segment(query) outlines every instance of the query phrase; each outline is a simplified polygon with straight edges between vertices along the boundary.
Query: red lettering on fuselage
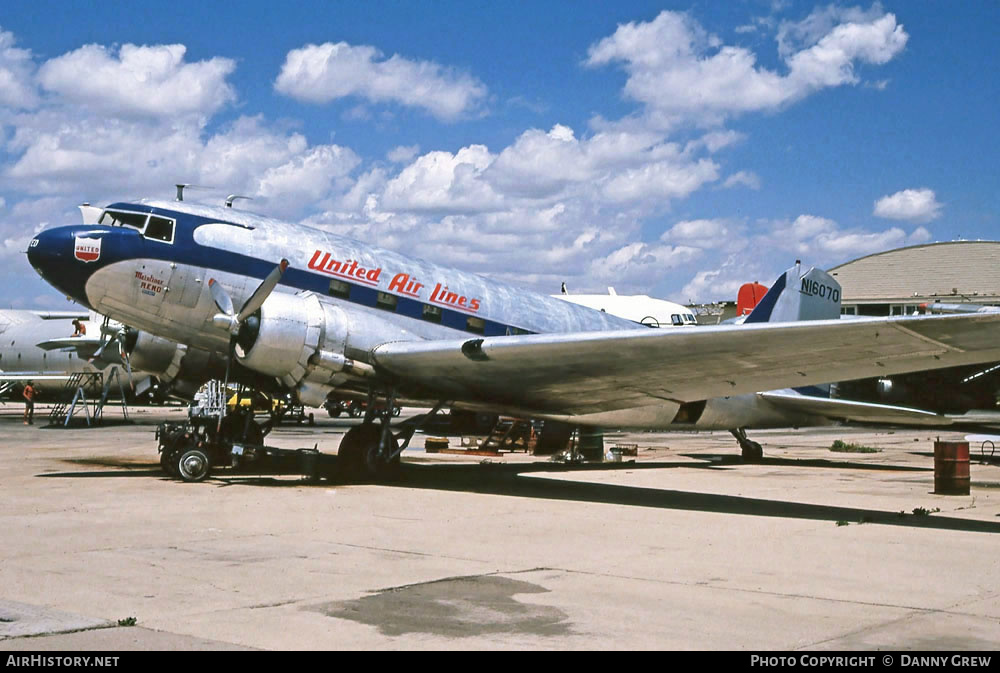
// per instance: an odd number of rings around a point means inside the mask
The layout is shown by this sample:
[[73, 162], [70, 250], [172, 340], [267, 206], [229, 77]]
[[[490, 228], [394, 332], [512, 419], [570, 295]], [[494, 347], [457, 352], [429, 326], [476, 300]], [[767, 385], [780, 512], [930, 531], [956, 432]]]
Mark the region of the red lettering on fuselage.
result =
[[355, 260], [340, 261], [333, 258], [331, 253], [316, 250], [308, 264], [308, 268], [329, 275], [355, 281], [374, 287], [378, 285], [381, 272], [381, 267], [369, 269], [362, 266]]
[[479, 311], [481, 304], [479, 298], [470, 298], [450, 290], [445, 286], [440, 283], [437, 283], [429, 299], [431, 303], [458, 309], [466, 312], [475, 313]]
[[397, 273], [390, 282], [388, 288], [390, 292], [395, 291], [414, 298], [419, 298], [418, 292], [425, 286], [411, 278], [409, 274], [405, 273]]

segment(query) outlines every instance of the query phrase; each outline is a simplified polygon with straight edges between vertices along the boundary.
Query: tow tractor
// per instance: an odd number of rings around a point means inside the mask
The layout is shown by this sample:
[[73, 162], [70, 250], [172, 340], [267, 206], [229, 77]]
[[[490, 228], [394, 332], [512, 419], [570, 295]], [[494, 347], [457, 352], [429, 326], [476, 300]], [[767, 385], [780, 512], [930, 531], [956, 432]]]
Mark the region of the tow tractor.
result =
[[259, 424], [254, 418], [253, 406], [234, 405], [234, 410], [227, 412], [226, 393], [221, 382], [212, 380], [196, 394], [187, 421], [160, 423], [156, 432], [161, 466], [169, 476], [188, 482], [204, 481], [215, 467], [229, 467], [235, 472], [267, 473], [301, 473], [304, 477], [315, 480], [322, 474], [330, 474], [332, 457], [321, 454], [315, 447], [290, 450], [267, 446], [263, 443], [275, 419]]

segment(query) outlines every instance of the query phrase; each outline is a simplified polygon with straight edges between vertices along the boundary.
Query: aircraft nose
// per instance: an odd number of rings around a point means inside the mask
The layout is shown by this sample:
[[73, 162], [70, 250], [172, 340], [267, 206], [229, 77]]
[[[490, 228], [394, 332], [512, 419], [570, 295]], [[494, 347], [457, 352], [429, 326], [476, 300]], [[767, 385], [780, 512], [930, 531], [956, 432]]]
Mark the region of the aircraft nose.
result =
[[51, 229], [40, 232], [30, 241], [27, 251], [28, 261], [44, 280], [72, 299], [86, 305], [86, 281], [93, 270], [88, 262], [96, 262], [100, 259], [101, 243], [99, 236], [87, 236], [88, 230], [77, 225]]

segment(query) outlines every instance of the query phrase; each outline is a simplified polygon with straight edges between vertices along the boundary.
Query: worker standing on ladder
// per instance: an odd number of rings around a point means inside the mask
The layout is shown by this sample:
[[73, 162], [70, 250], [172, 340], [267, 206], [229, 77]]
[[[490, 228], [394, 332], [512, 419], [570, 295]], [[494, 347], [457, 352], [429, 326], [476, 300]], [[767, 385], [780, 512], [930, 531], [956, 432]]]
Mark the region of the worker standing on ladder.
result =
[[32, 380], [28, 380], [23, 390], [22, 395], [25, 400], [24, 424], [29, 425], [33, 424], [34, 403], [35, 391]]

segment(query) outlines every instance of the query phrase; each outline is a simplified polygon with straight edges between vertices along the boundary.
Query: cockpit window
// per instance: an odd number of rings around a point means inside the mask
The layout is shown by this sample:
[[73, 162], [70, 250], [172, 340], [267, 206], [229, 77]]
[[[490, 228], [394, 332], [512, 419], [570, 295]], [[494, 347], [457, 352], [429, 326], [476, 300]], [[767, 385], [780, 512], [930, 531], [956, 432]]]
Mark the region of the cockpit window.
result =
[[683, 323], [683, 322], [680, 315], [678, 314], [671, 314], [671, 320], [672, 324], [676, 326], [684, 324]]
[[168, 243], [173, 243], [175, 224], [174, 220], [141, 213], [106, 210], [101, 216], [98, 223], [103, 225], [135, 228], [147, 238]]
[[144, 213], [135, 213], [112, 211], [108, 210], [103, 213], [98, 223], [111, 226], [125, 226], [141, 230], [145, 226], [148, 215]]
[[174, 235], [174, 221], [156, 216], [150, 216], [144, 235], [149, 238], [171, 243]]

